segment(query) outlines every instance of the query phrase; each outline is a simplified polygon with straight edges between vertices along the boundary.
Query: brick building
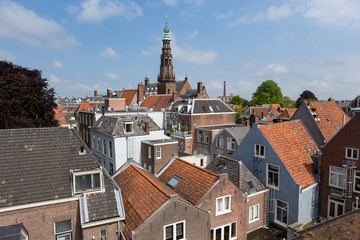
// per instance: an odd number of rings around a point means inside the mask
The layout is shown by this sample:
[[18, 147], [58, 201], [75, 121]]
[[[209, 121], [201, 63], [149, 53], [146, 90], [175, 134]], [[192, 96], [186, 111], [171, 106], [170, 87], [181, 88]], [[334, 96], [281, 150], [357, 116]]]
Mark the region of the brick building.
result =
[[177, 158], [170, 161], [158, 174], [158, 179], [171, 188], [182, 197], [197, 207], [209, 212], [211, 217], [210, 226], [210, 239], [246, 239], [246, 210], [245, 208], [246, 194], [230, 181], [227, 174], [216, 174], [205, 169], [194, 165], [181, 159]]
[[125, 212], [122, 202], [120, 189], [113, 181], [106, 171], [100, 167], [97, 161], [74, 131], [64, 128], [41, 128], [33, 129], [18, 129], [0, 130], [0, 152], [0, 164], [1, 168], [0, 177], [2, 182], [0, 208], [0, 226], [7, 226], [21, 223], [28, 233], [30, 239], [98, 239], [102, 236], [112, 240], [118, 238], [124, 223]]

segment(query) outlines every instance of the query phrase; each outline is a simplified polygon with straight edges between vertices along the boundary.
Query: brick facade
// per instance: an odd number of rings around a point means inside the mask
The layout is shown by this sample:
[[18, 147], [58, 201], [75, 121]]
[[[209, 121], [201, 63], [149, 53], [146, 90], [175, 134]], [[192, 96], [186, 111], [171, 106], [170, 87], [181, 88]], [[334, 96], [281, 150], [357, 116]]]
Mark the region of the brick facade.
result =
[[[247, 228], [246, 228], [248, 233], [253, 231], [259, 228], [267, 225], [267, 210], [268, 212], [266, 201], [268, 201], [267, 198], [267, 190], [265, 190], [252, 195], [248, 196], [248, 199], [246, 203], [246, 214], [245, 212], [246, 218]], [[250, 223], [249, 218], [249, 213], [250, 207], [257, 205], [258, 203], [259, 205], [259, 219]]]
[[122, 98], [107, 98], [105, 101], [105, 109], [108, 110], [116, 110], [114, 111], [121, 110], [125, 110], [126, 108], [126, 103], [125, 105], [126, 99]]

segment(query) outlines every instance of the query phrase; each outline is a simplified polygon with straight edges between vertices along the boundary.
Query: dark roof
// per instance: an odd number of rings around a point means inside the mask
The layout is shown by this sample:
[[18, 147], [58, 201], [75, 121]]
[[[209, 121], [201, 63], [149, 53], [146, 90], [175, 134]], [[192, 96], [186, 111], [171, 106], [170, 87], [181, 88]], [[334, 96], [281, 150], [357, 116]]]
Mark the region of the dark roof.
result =
[[[234, 113], [234, 111], [223, 102], [221, 100], [217, 99], [179, 99], [173, 103], [168, 109], [170, 111], [175, 111], [177, 107], [180, 110], [179, 108], [183, 108], [183, 106], [187, 106], [188, 110], [188, 113], [194, 114], [209, 113]], [[182, 113], [181, 110], [180, 113]]]
[[[142, 115], [112, 116], [103, 116], [98, 119], [92, 129], [96, 131], [102, 132], [108, 134], [112, 136], [118, 137], [137, 136], [146, 135], [145, 126], [145, 122], [148, 122], [150, 131], [157, 131], [162, 129], [152, 120], [152, 118], [146, 115]], [[124, 123], [128, 122], [133, 123], [133, 133], [126, 133]]]
[[23, 226], [22, 224], [17, 224], [15, 225], [0, 227], [0, 240], [21, 240], [22, 238], [22, 230], [23, 228], [27, 236], [27, 234], [28, 234], [26, 230]]
[[254, 193], [249, 188], [246, 182], [251, 180], [255, 188], [256, 192], [260, 191], [265, 190], [264, 186], [251, 172], [244, 164], [240, 161], [223, 156], [220, 156], [215, 158], [207, 165], [206, 169], [215, 173], [220, 174], [227, 173], [229, 179], [232, 183], [248, 194]]
[[[56, 128], [39, 128], [17, 129], [0, 130], [0, 167], [2, 170], [0, 173], [0, 178], [2, 182], [0, 208], [40, 202], [65, 198], [73, 197], [71, 174], [71, 170], [80, 171], [100, 169], [99, 163], [77, 134], [72, 130], [66, 128], [58, 127]], [[91, 204], [86, 206], [90, 214], [95, 212], [96, 216], [90, 219], [94, 220], [98, 220], [110, 217], [123, 216], [123, 212], [121, 208], [117, 208], [123, 204], [116, 201], [115, 196], [112, 192], [119, 189], [116, 185], [109, 182], [111, 178], [106, 174], [104, 174], [105, 191], [90, 194]], [[95, 206], [101, 203], [96, 200], [102, 201], [101, 206], [112, 209], [106, 212], [97, 211]], [[79, 154], [80, 146], [85, 146], [86, 153], [81, 155]]]

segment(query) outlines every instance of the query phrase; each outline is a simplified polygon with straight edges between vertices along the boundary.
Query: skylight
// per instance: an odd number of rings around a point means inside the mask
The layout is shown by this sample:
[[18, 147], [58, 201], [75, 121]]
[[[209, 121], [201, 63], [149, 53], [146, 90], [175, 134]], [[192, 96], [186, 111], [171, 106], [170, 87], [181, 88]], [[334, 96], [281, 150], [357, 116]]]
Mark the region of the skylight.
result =
[[256, 191], [256, 189], [254, 185], [252, 180], [246, 180], [246, 184], [250, 192], [251, 193], [257, 192]]
[[167, 184], [172, 188], [175, 188], [177, 185], [181, 180], [182, 179], [176, 176], [173, 176]]

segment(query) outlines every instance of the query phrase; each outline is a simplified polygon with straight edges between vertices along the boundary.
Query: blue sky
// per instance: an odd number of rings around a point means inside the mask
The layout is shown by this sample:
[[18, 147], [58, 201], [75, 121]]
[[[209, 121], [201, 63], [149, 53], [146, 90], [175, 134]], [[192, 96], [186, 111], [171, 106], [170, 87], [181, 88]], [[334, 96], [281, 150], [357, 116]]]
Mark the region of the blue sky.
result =
[[260, 83], [271, 78], [281, 87], [282, 93], [296, 100], [303, 90], [312, 90], [319, 99], [351, 99], [360, 94], [360, 0], [289, 0], [285, 1], [253, 0], [146, 0], [140, 1], [124, 0], [80, 0], [74, 1], [24, 0], [20, 1], [0, 0], [0, 58], [25, 67], [40, 69], [59, 96], [93, 96], [93, 89], [105, 94], [107, 88], [118, 89], [132, 89], [148, 75], [151, 82], [156, 82], [159, 66], [165, 15], [168, 15], [174, 68], [177, 80], [183, 80], [186, 75], [194, 89], [199, 81], [204, 83], [210, 96], [214, 98], [223, 93], [223, 81], [227, 81], [227, 92], [249, 99]]

